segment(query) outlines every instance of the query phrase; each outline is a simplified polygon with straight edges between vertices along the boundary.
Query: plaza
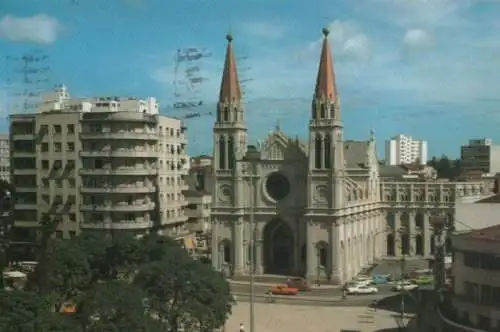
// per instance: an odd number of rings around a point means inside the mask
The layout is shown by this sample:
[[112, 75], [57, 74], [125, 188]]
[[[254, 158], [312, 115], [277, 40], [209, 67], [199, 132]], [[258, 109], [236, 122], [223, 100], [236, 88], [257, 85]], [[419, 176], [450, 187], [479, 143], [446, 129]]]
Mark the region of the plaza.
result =
[[[326, 307], [291, 305], [255, 303], [255, 332], [288, 332], [292, 331], [309, 332], [327, 332], [354, 331], [370, 332], [381, 331], [389, 331], [398, 327], [397, 314], [390, 312], [381, 310], [373, 311], [365, 307], [335, 307], [337, 306]], [[243, 323], [247, 332], [250, 331], [249, 303], [239, 303], [233, 306], [232, 315], [227, 321], [225, 331], [228, 332], [235, 332], [239, 331], [239, 324]]]

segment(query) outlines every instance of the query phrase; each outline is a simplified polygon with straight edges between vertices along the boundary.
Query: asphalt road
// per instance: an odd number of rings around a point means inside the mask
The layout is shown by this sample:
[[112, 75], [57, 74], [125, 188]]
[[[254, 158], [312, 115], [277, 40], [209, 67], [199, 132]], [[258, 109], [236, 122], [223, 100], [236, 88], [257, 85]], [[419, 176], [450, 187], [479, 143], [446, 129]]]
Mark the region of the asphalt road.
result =
[[[320, 288], [314, 288], [310, 291], [302, 293], [309, 297], [340, 298], [342, 294], [341, 288], [335, 288], [327, 287], [323, 288], [319, 287]], [[233, 293], [246, 294], [250, 293], [250, 284], [240, 284], [232, 283], [231, 286]], [[379, 290], [378, 295], [390, 295], [395, 293], [392, 289], [393, 285], [381, 285], [377, 286], [378, 290]], [[254, 286], [254, 294], [259, 295], [263, 295], [268, 291], [270, 287], [268, 285], [256, 284]], [[359, 297], [363, 297], [368, 295], [359, 295]]]

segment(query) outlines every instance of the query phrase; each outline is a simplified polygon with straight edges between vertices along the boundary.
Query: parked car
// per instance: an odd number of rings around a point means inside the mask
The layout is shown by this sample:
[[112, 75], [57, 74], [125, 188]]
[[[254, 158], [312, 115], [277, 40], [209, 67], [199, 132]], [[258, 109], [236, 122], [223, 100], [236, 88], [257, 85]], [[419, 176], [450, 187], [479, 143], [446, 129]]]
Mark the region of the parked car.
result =
[[353, 281], [353, 283], [359, 286], [367, 286], [371, 284], [373, 279], [367, 276], [357, 276]]
[[409, 282], [410, 281], [401, 281], [403, 282], [398, 282], [393, 288], [394, 291], [399, 291], [404, 290], [409, 291], [414, 290], [419, 288], [419, 286], [417, 284]]
[[376, 287], [359, 285], [357, 286], [355, 286], [347, 288], [347, 294], [355, 295], [368, 294], [374, 294], [378, 293], [378, 289]]
[[372, 279], [371, 283], [375, 285], [384, 284], [388, 282], [389, 282], [390, 276], [388, 275], [374, 275]]
[[270, 289], [271, 294], [276, 295], [297, 295], [299, 291], [297, 288], [293, 288], [289, 287], [286, 285], [276, 285]]
[[311, 291], [311, 288], [309, 284], [306, 279], [302, 278], [292, 278], [287, 280], [286, 285], [290, 288], [297, 288], [300, 292]]
[[418, 285], [429, 285], [433, 284], [434, 280], [434, 279], [432, 275], [421, 275], [423, 276], [419, 276], [412, 280], [412, 282]]

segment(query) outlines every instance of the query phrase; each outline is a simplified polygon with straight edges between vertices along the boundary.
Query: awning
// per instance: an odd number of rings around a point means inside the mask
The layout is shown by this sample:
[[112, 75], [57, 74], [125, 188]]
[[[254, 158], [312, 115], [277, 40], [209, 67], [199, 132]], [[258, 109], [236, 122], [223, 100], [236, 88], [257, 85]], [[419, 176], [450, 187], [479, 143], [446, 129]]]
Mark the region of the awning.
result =
[[9, 272], [4, 272], [4, 277], [7, 278], [25, 278], [27, 275], [25, 273], [18, 271], [7, 271]]
[[196, 248], [196, 243], [194, 237], [191, 235], [189, 235], [184, 237], [184, 245], [185, 249], [191, 250]]

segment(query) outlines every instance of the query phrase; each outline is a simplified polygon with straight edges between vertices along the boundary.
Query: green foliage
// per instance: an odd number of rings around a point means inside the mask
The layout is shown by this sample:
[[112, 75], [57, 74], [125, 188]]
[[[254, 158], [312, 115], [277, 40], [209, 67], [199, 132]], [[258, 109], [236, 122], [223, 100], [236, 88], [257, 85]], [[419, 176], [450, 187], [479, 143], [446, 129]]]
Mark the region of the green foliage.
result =
[[45, 298], [39, 297], [33, 293], [20, 291], [0, 291], [0, 331], [5, 332], [54, 332], [73, 331], [78, 332], [79, 330], [74, 320], [69, 317], [50, 311], [50, 301]]
[[199, 324], [205, 331], [221, 327], [231, 312], [233, 302], [229, 285], [219, 272], [214, 271], [212, 267], [192, 258], [183, 250], [179, 248], [171, 247], [166, 253], [162, 260], [153, 262], [143, 267], [135, 279], [134, 283], [146, 291], [147, 296], [150, 301], [151, 309], [169, 331], [176, 331], [182, 325], [186, 330]]
[[439, 158], [433, 157], [427, 164], [435, 169], [436, 169], [438, 178], [455, 179], [460, 176], [461, 169], [460, 160], [458, 159], [454, 160], [450, 160], [447, 156], [443, 155]]
[[[227, 281], [209, 265], [194, 259], [172, 239], [156, 235], [148, 235], [141, 239], [125, 234], [112, 235], [101, 233], [97, 234], [85, 234], [73, 240], [47, 239], [43, 257], [47, 258], [37, 266], [35, 285], [45, 284], [47, 292], [14, 292], [0, 303], [0, 331], [43, 332], [56, 331], [95, 332], [127, 331], [150, 332], [187, 330], [194, 327], [209, 331], [222, 326], [231, 312], [233, 301]], [[74, 314], [59, 313], [64, 303], [74, 303], [78, 312]], [[13, 325], [22, 329], [9, 330]]]

